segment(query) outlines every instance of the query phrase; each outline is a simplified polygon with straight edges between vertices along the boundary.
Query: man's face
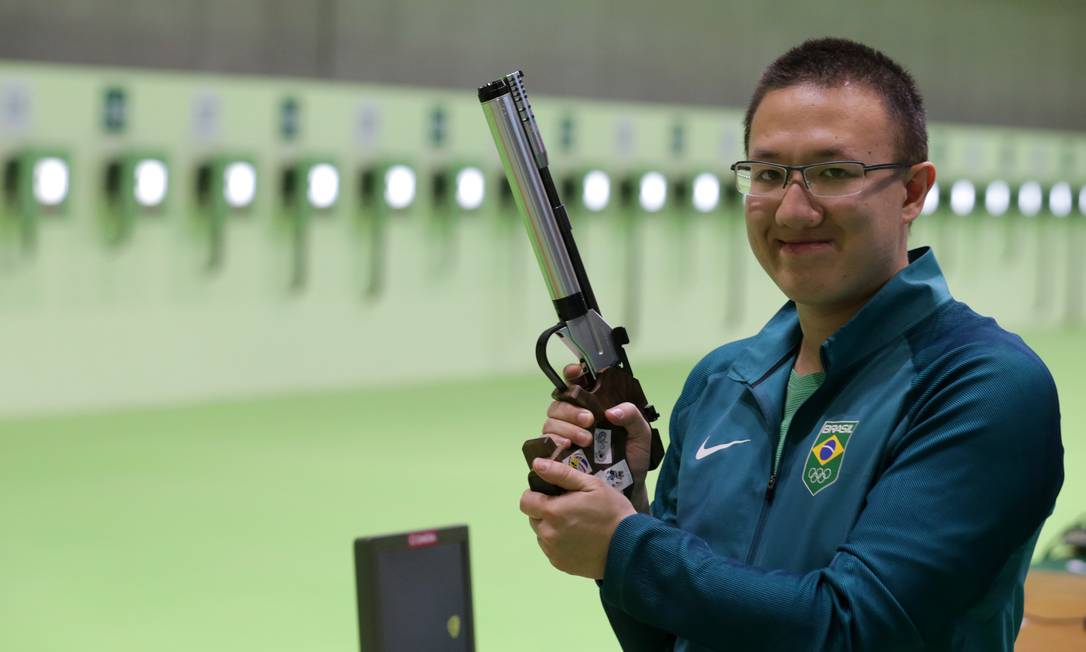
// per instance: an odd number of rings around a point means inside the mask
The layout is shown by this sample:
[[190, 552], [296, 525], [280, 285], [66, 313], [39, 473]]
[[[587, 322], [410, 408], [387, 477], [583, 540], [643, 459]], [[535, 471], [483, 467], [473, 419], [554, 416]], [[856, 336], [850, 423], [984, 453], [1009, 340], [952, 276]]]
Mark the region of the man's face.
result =
[[[746, 197], [747, 236], [756, 258], [785, 295], [798, 304], [830, 310], [854, 308], [865, 301], [906, 263], [907, 226], [919, 213], [926, 188], [912, 188], [908, 181], [914, 170], [882, 170], [868, 172], [862, 193], [844, 197], [813, 197], [806, 188], [799, 173], [793, 172], [782, 198]], [[896, 139], [899, 127], [891, 123], [880, 97], [871, 89], [853, 84], [830, 88], [804, 84], [767, 92], [752, 118], [748, 158], [792, 166], [834, 160], [857, 160], [869, 165], [896, 162]]]

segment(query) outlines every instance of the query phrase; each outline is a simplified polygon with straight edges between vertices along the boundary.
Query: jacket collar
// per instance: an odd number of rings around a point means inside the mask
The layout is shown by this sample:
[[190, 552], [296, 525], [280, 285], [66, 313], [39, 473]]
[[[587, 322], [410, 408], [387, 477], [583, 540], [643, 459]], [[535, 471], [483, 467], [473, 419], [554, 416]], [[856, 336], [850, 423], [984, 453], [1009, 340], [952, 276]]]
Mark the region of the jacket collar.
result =
[[[928, 246], [908, 251], [909, 263], [876, 292], [847, 323], [825, 341], [821, 348], [822, 364], [828, 376], [847, 368], [900, 336], [952, 298], [934, 254]], [[788, 301], [750, 342], [747, 349], [735, 360], [728, 374], [735, 379], [750, 384], [757, 384], [779, 365], [785, 357], [793, 357], [802, 337], [794, 302]]]

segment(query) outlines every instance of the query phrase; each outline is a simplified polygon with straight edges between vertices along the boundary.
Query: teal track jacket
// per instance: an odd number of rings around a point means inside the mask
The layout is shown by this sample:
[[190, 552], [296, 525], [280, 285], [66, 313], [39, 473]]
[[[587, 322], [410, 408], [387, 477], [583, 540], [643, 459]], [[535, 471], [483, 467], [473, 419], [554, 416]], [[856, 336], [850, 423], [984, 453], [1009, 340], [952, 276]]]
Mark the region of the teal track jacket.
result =
[[1050, 513], [1064, 477], [1057, 392], [1047, 368], [1020, 339], [951, 297], [933, 254], [926, 248], [910, 252], [910, 263], [820, 348], [826, 381], [794, 415], [777, 474], [771, 474], [788, 376], [801, 336], [794, 305], [789, 303], [754, 337], [717, 348], [694, 367], [671, 414], [670, 443], [659, 477], [651, 515], [627, 516], [614, 532], [600, 589], [605, 609], [624, 650], [829, 651], [936, 650], [1010, 652], [1022, 618], [1023, 583], [1039, 528]]

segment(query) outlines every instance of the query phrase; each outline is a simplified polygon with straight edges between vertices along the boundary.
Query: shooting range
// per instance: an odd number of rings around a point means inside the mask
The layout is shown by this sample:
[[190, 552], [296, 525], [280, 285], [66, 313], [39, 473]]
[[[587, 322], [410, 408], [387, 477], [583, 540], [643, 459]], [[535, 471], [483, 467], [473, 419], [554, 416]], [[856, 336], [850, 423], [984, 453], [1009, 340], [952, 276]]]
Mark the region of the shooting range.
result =
[[[537, 367], [534, 346], [556, 315], [476, 93], [479, 85], [523, 69], [553, 173], [603, 316], [630, 333], [628, 350], [666, 445], [668, 418], [692, 365], [720, 344], [754, 334], [786, 300], [752, 255], [730, 164], [744, 158], [743, 112], [764, 65], [805, 38], [832, 35], [862, 40], [908, 66], [925, 97], [937, 183], [910, 235], [910, 247], [933, 246], [954, 296], [1022, 337], [1048, 365], [1059, 391], [1066, 481], [1035, 548], [1037, 564], [1086, 513], [1086, 82], [1079, 44], [1086, 4], [1040, 2], [786, 3], [776, 10], [741, 2], [425, 2], [421, 0], [51, 2], [0, 0], [0, 519], [0, 650], [346, 652], [360, 649], [354, 540], [464, 525], [470, 530], [470, 593], [442, 625], [454, 640], [469, 630], [481, 651], [618, 650], [593, 582], [554, 571], [516, 506], [528, 475], [520, 444], [539, 433], [553, 387]], [[1060, 616], [1086, 616], [1086, 579], [1082, 581], [1039, 607]], [[559, 343], [549, 345], [550, 360], [558, 367], [577, 360]]]

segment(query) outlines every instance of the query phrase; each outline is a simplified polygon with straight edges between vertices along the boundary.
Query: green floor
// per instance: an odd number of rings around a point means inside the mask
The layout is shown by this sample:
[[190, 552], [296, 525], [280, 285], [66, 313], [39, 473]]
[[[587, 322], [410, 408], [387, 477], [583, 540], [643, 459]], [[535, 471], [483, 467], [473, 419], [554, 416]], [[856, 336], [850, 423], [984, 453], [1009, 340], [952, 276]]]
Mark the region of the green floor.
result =
[[[594, 584], [554, 572], [540, 552], [516, 504], [526, 475], [518, 444], [538, 432], [548, 400], [545, 379], [531, 376], [381, 390], [347, 391], [161, 410], [0, 422], [0, 650], [158, 651], [231, 650], [344, 652], [358, 649], [350, 542], [359, 535], [465, 522], [471, 527], [478, 646], [479, 650], [617, 650], [598, 604]], [[1041, 538], [1042, 547], [1086, 507], [1086, 380], [1086, 333], [1037, 333], [1026, 338], [1051, 367], [1061, 392], [1068, 477], [1058, 506]], [[638, 368], [647, 391], [666, 417], [692, 361]]]

